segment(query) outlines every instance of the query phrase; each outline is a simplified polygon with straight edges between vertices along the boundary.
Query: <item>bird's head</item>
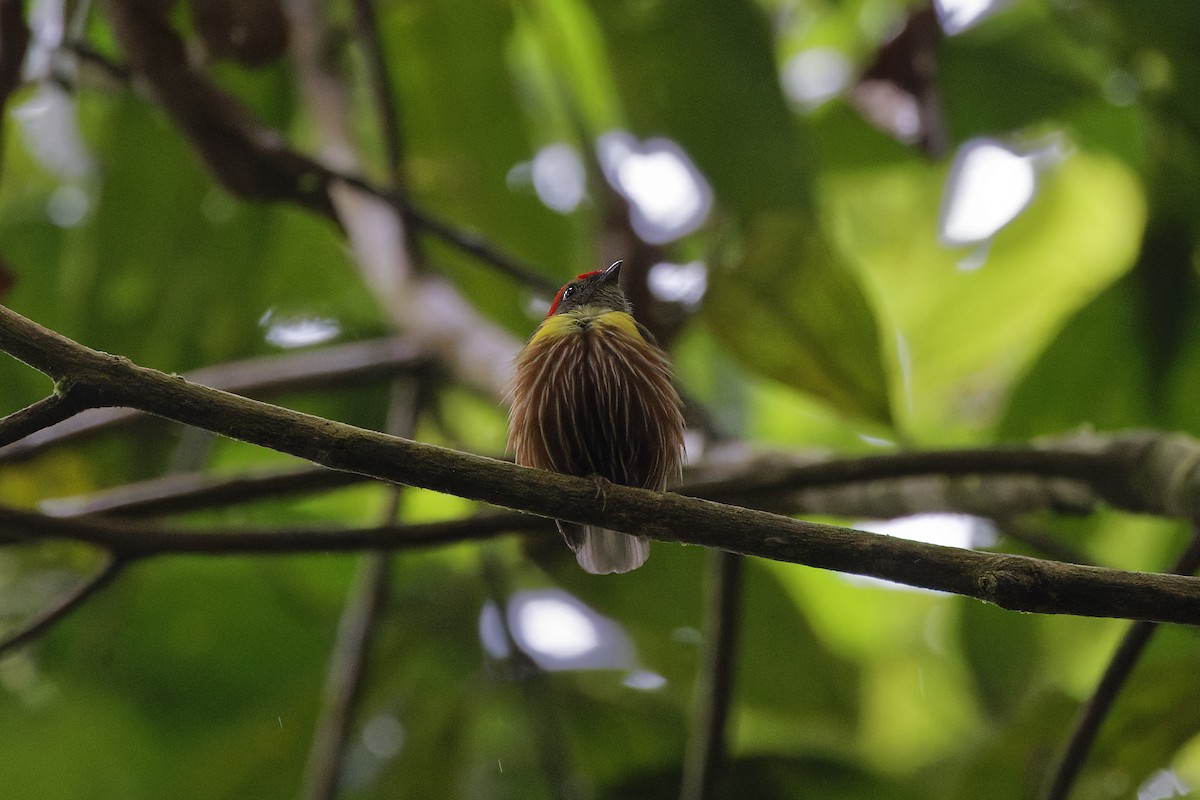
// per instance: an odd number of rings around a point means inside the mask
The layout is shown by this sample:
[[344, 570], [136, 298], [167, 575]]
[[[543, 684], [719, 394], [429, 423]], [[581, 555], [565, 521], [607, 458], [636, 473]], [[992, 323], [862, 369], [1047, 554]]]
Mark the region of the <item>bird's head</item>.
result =
[[619, 277], [622, 261], [617, 261], [608, 268], [580, 275], [560, 289], [549, 309], [547, 318], [585, 308], [594, 309], [598, 312], [616, 311], [631, 312], [632, 307], [619, 286]]

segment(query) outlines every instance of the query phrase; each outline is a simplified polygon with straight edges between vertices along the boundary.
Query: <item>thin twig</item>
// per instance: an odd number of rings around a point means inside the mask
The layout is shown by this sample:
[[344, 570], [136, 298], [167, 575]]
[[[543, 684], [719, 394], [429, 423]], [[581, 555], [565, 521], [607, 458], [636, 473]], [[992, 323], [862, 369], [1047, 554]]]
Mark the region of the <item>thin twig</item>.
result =
[[373, 630], [386, 594], [390, 562], [384, 553], [372, 552], [361, 557], [340, 618], [323, 692], [322, 709], [310, 748], [303, 787], [299, 796], [311, 800], [325, 800], [336, 797], [338, 780], [349, 727], [361, 686]]
[[487, 592], [496, 609], [498, 622], [507, 648], [507, 656], [500, 661], [506, 678], [520, 690], [533, 735], [533, 747], [538, 755], [539, 765], [546, 779], [549, 796], [561, 800], [576, 800], [582, 796], [575, 775], [570, 753], [564, 742], [562, 725], [553, 696], [554, 687], [545, 672], [530, 654], [523, 649], [512, 629], [508, 602], [511, 592], [504, 578], [501, 565], [492, 553], [486, 553], [483, 562], [483, 577]]
[[385, 192], [377, 195], [388, 201], [418, 227], [457, 249], [488, 264], [534, 291], [551, 296], [560, 288], [557, 280], [548, 277], [531, 264], [497, 248], [482, 236], [468, 232], [417, 207], [395, 192]]
[[105, 514], [124, 517], [144, 517], [177, 514], [217, 507], [225, 507], [267, 498], [276, 498], [340, 488], [369, 480], [360, 475], [335, 471], [315, 465], [303, 465], [254, 474], [216, 476], [200, 473], [175, 474], [124, 485], [84, 495], [49, 499], [40, 503], [40, 510], [53, 516], [72, 517], [93, 514]]
[[37, 639], [109, 584], [119, 575], [128, 562], [126, 559], [110, 555], [98, 571], [62, 595], [19, 628], [0, 639], [0, 657], [9, 652]]
[[68, 397], [58, 394], [53, 394], [0, 419], [0, 446], [7, 445], [68, 419], [80, 412], [84, 408], [79, 403]]
[[367, 71], [391, 180], [397, 188], [402, 188], [405, 184], [402, 166], [404, 147], [398, 107], [395, 101], [394, 91], [380, 36], [377, 15], [372, 0], [354, 0], [356, 34], [367, 63]]
[[490, 513], [440, 522], [383, 525], [373, 527], [328, 529], [288, 527], [199, 531], [173, 528], [139, 522], [99, 518], [69, 518], [53, 517], [22, 510], [0, 507], [0, 543], [20, 543], [58, 539], [84, 542], [128, 558], [142, 558], [171, 555], [207, 555], [212, 556], [286, 554], [325, 552], [353, 552], [371, 549], [399, 550], [481, 540], [512, 532], [537, 532], [554, 530], [550, 520], [516, 512]]
[[[1120, 642], [1093, 693], [1080, 709], [1074, 723], [1072, 731], [1044, 798], [1048, 800], [1067, 800], [1075, 781], [1081, 770], [1104, 722], [1158, 627], [1158, 623], [1142, 621], [1131, 625]], [[1192, 524], [1191, 541], [1172, 567], [1172, 572], [1179, 574], [1192, 574], [1200, 565], [1200, 521]]]
[[718, 551], [709, 553], [705, 646], [701, 671], [697, 678], [696, 709], [684, 764], [680, 800], [708, 800], [714, 797], [727, 755], [726, 729], [732, 700], [738, 633], [740, 627], [743, 560], [741, 556]]
[[[300, 796], [309, 800], [331, 800], [335, 798], [349, 730], [365, 678], [370, 645], [389, 588], [390, 554], [376, 549], [361, 556], [354, 581], [347, 594], [332, 652], [323, 692], [324, 700], [309, 752], [303, 789]], [[385, 429], [396, 435], [410, 435], [415, 428], [423, 393], [420, 380], [393, 382]], [[391, 488], [381, 521], [384, 525], [393, 522], [399, 511], [402, 487]]]

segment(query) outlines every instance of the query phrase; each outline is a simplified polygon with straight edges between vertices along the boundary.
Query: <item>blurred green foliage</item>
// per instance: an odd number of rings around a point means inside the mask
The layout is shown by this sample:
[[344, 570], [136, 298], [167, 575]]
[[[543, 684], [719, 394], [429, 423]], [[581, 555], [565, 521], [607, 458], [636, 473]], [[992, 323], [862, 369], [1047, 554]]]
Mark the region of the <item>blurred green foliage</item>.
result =
[[[595, 137], [613, 130], [676, 141], [712, 186], [716, 204], [705, 227], [663, 248], [664, 258], [708, 264], [708, 294], [675, 343], [680, 382], [730, 431], [759, 449], [821, 447], [860, 453], [890, 442], [926, 447], [1018, 440], [1074, 428], [1150, 426], [1200, 433], [1200, 326], [1197, 320], [1200, 10], [1186, 3], [1019, 0], [974, 28], [936, 41], [936, 96], [951, 151], [931, 156], [867, 122], [845, 92], [815, 109], [787, 97], [779, 80], [795, 54], [832, 47], [861, 73], [914, 9], [900, 0], [780, 1], [378, 0], [380, 33], [401, 114], [407, 186], [419, 206], [543, 267], [554, 282], [594, 266], [614, 212], [594, 155]], [[344, 797], [548, 797], [545, 738], [554, 740], [585, 797], [662, 797], [676, 793], [699, 658], [704, 560], [698, 551], [657, 545], [645, 569], [607, 581], [580, 574], [557, 543], [505, 541], [399, 555], [346, 760]], [[1033, 796], [1125, 625], [1113, 621], [1039, 618], [788, 565], [748, 563], [725, 797], [1008, 798]], [[0, 660], [0, 796], [27, 798], [296, 797], [353, 556], [159, 560], [138, 565], [37, 644]], [[273, 319], [334, 319], [343, 341], [382, 334], [388, 326], [335, 225], [294, 208], [241, 201], [218, 186], [162, 112], [138, 90], [81, 83], [62, 105], [76, 115], [89, 170], [70, 172], [51, 156], [70, 142], [69, 116], [47, 129], [30, 122], [50, 80], [28, 82], [7, 104], [0, 181], [0, 254], [14, 281], [3, 303], [82, 342], [170, 372], [280, 351], [265, 335]], [[1119, 702], [1081, 781], [1078, 797], [1129, 797], [1154, 771], [1172, 767], [1186, 784], [1200, 785], [1199, 641], [1191, 630], [1158, 636]], [[563, 588], [622, 626], [633, 647], [628, 669], [545, 672], [533, 690], [481, 644], [485, 552], [515, 589]], [[984, 245], [947, 248], [937, 238], [954, 147], [982, 135], [1022, 150], [1057, 141], [1061, 158], [1040, 166], [1033, 201]], [[159, 474], [179, 456], [180, 434], [160, 424], [0, 466], [0, 502], [23, 507]], [[96, 564], [94, 554], [59, 545], [0, 551], [0, 620], [12, 628]], [[1110, 516], [1047, 525], [1100, 563], [1162, 570], [1183, 541], [1177, 526]], [[187, 516], [187, 525], [375, 524], [387, 501], [382, 487], [358, 487], [320, 496]], [[496, 324], [522, 338], [536, 322], [534, 292], [429, 237], [422, 240], [429, 263]], [[302, 151], [318, 146], [287, 62], [250, 72], [225, 63], [209, 71]], [[440, 387], [417, 438], [493, 454], [503, 446], [504, 412], [497, 399]], [[546, 208], [521, 170], [547, 144], [566, 143], [585, 159], [589, 198], [569, 214]], [[384, 426], [385, 386], [284, 397], [281, 402], [375, 428]], [[386, 173], [365, 71], [347, 29], [346, 56], [370, 175]], [[46, 395], [48, 381], [6, 358], [0, 361], [0, 409], [7, 413]], [[401, 502], [402, 520], [449, 519], [473, 510], [458, 499], [410, 491]], [[286, 461], [237, 444], [216, 443], [205, 468], [226, 474]], [[100, 9], [86, 24], [88, 41], [120, 61]]]

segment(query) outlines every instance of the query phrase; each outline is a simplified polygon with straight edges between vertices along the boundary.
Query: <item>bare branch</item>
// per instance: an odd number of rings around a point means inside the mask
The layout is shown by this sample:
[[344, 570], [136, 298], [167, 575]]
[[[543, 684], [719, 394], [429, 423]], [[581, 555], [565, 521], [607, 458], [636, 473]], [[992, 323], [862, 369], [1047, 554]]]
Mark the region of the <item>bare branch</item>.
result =
[[398, 108], [394, 98], [394, 90], [378, 29], [378, 20], [373, 0], [353, 0], [356, 36], [367, 63], [367, 72], [371, 88], [390, 176], [394, 185], [403, 186], [403, 145]]
[[371, 635], [384, 598], [390, 561], [384, 553], [373, 552], [364, 555], [360, 561], [340, 619], [323, 693], [322, 712], [310, 747], [304, 783], [299, 797], [317, 800], [335, 797], [345, 742], [367, 659]]
[[[260, 397], [293, 391], [394, 375], [403, 372], [425, 369], [430, 362], [418, 344], [409, 337], [393, 336], [312, 350], [250, 358], [198, 369], [184, 374], [185, 379], [195, 383], [240, 394]], [[91, 408], [66, 421], [28, 435], [22, 441], [0, 448], [0, 463], [29, 456], [45, 447], [127, 423], [142, 416], [140, 412], [130, 409], [108, 408]]]
[[[333, 800], [336, 796], [348, 733], [365, 677], [370, 645], [389, 587], [390, 554], [382, 551], [371, 551], [361, 556], [354, 581], [348, 592], [339, 623], [324, 687], [322, 708], [310, 748], [301, 797], [311, 800]], [[393, 381], [386, 426], [389, 433], [410, 436], [420, 413], [424, 392], [420, 381]], [[401, 487], [394, 486], [381, 516], [383, 525], [393, 522], [399, 510]]]
[[[1108, 715], [1158, 627], [1157, 623], [1142, 621], [1131, 625], [1122, 639], [1093, 693], [1080, 709], [1074, 723], [1072, 731], [1045, 796], [1045, 800], [1066, 800], [1098, 735], [1104, 720]], [[1200, 523], [1193, 523], [1190, 543], [1171, 568], [1174, 573], [1191, 575], [1200, 565]]]
[[[108, 403], [128, 406], [345, 471], [447, 493], [545, 516], [598, 525], [666, 541], [705, 546], [825, 569], [854, 573], [969, 596], [1015, 610], [1193, 623], [1200, 623], [1200, 579], [1113, 570], [932, 545], [782, 517], [771, 513], [614, 485], [604, 498], [597, 498], [593, 482], [389, 436], [206, 388], [84, 347], [0, 306], [0, 348], [57, 379], [68, 377]], [[1195, 505], [1198, 488], [1178, 459], [1195, 465], [1200, 444], [1185, 437], [1138, 434], [1110, 439], [1100, 436], [1077, 446], [1088, 458], [1067, 458], [1063, 470], [1089, 474], [1105, 487], [1125, 467], [1137, 482], [1124, 496], [1139, 507], [1162, 503], [1169, 513]], [[126, 535], [125, 546], [147, 548], [145, 539]], [[358, 546], [389, 546], [360, 535]]]
[[[22, 64], [30, 38], [30, 31], [24, 19], [22, 0], [0, 0], [0, 112], [2, 112], [8, 97], [20, 84]], [[0, 114], [0, 121], [6, 115]]]
[[329, 470], [315, 465], [304, 465], [267, 472], [226, 477], [194, 473], [174, 474], [80, 496], [48, 499], [41, 502], [40, 509], [51, 516], [72, 517], [94, 514], [111, 514], [126, 517], [141, 517], [180, 513], [253, 501], [266, 497], [279, 497], [334, 489], [369, 480], [360, 475]]
[[121, 520], [52, 517], [23, 510], [0, 507], [0, 543], [20, 543], [53, 539], [73, 540], [93, 545], [128, 558], [141, 558], [165, 555], [240, 555], [324, 552], [354, 552], [369, 549], [394, 550], [442, 545], [489, 538], [508, 532], [553, 530], [550, 520], [515, 512], [482, 514], [452, 521], [415, 524], [392, 524], [373, 527], [325, 529], [306, 527], [194, 531]]
[[714, 550], [709, 555], [705, 638], [702, 669], [697, 679], [696, 709], [683, 769], [683, 778], [680, 795], [681, 800], [707, 800], [716, 796], [717, 783], [723, 769], [727, 754], [726, 729], [733, 691], [736, 648], [740, 625], [743, 560], [740, 556]]
[[78, 608], [85, 602], [110, 583], [120, 574], [127, 562], [123, 559], [115, 556], [110, 556], [100, 570], [62, 595], [51, 605], [43, 609], [23, 626], [0, 640], [0, 656], [35, 640]]
[[150, 85], [154, 97], [189, 140], [215, 176], [233, 193], [250, 199], [291, 201], [333, 220], [335, 215], [329, 196], [327, 171], [313, 160], [290, 149], [279, 134], [252, 117], [241, 103], [197, 72], [189, 62], [183, 40], [170, 26], [165, 10], [132, 0], [105, 0], [106, 13], [134, 76]]
[[54, 394], [0, 419], [0, 446], [6, 445], [70, 418], [83, 409], [83, 405], [60, 394]]

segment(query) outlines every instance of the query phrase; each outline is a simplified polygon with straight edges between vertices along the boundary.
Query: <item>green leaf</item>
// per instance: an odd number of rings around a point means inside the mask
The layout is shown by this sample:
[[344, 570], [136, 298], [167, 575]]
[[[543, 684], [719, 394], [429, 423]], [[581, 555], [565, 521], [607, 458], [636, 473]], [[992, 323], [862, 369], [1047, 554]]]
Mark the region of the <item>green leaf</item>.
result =
[[888, 379], [880, 350], [879, 333], [872, 310], [857, 281], [810, 218], [802, 214], [758, 214], [747, 228], [741, 256], [733, 266], [712, 270], [703, 315], [717, 335], [746, 364], [768, 376], [824, 400], [839, 413], [889, 425], [894, 421], [889, 403]]
[[1136, 177], [1121, 160], [1079, 150], [1039, 176], [1038, 191], [1030, 206], [992, 239], [983, 265], [970, 270], [961, 266], [969, 251], [944, 247], [937, 238], [939, 212], [947, 168], [918, 161], [831, 176], [823, 193], [830, 225], [842, 250], [863, 266], [873, 297], [880, 298], [880, 317], [896, 325], [905, 356], [901, 363], [906, 391], [905, 428], [914, 437], [927, 443], [971, 440], [998, 420], [1009, 388], [1067, 318], [1128, 270], [1135, 260], [1145, 220], [1145, 206]]
[[719, 204], [745, 212], [808, 204], [811, 172], [807, 170], [798, 125], [781, 95], [768, 20], [758, 6], [746, 0], [666, 0], [649, 4], [637, 0], [591, 2], [603, 31], [625, 110], [636, 136], [667, 135], [683, 147], [712, 184]]
[[[1147, 359], [1136, 332], [1139, 326], [1133, 281], [1125, 280], [1109, 288], [1073, 317], [1016, 385], [1011, 394], [997, 429], [1000, 439], [1014, 440], [1065, 432], [1085, 424], [1101, 430], [1112, 430], [1150, 423], [1153, 416]], [[1085, 393], [1078, 390], [1083, 386], [1089, 387]]]

